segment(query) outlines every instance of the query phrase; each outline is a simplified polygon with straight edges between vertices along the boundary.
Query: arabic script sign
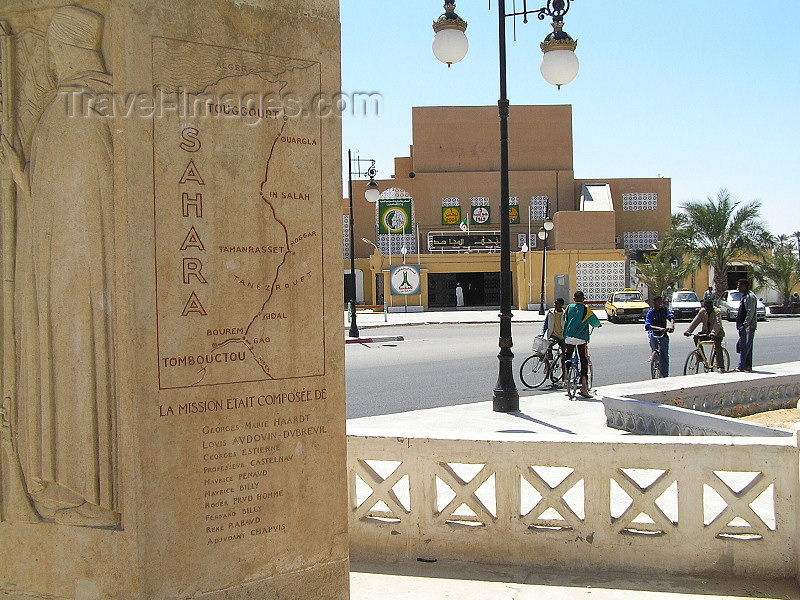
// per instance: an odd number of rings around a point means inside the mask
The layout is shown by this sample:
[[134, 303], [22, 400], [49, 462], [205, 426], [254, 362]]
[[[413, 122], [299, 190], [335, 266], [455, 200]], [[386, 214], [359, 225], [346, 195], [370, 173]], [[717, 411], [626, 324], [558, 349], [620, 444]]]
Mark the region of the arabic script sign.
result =
[[474, 250], [500, 250], [500, 234], [497, 232], [488, 232], [486, 233], [474, 232], [470, 234], [463, 233], [443, 234], [431, 233], [428, 238], [429, 244], [429, 251], [445, 251], [473, 249]]
[[411, 199], [400, 199], [396, 200], [379, 200], [379, 234], [408, 234], [412, 233], [412, 203]]

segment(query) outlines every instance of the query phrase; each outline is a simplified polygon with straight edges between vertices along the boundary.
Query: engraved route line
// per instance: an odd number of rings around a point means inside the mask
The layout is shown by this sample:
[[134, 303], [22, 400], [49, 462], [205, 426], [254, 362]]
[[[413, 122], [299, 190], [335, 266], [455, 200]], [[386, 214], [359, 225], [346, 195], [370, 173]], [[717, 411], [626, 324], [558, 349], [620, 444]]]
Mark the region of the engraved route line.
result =
[[[274, 205], [263, 194], [264, 186], [268, 182], [270, 165], [276, 146], [286, 127], [288, 121], [284, 121], [270, 148], [269, 154], [266, 160], [264, 179], [261, 183], [259, 194], [262, 200], [270, 209], [275, 220], [282, 228], [284, 232], [286, 250], [283, 255], [283, 259], [277, 267], [275, 273], [269, 293], [260, 310], [252, 319], [241, 338], [230, 338], [217, 344], [212, 344], [212, 352], [232, 343], [243, 343], [261, 369], [268, 378], [275, 379], [269, 372], [268, 368], [256, 354], [254, 347], [247, 338], [251, 328], [266, 311], [266, 308], [274, 293], [275, 286], [282, 268], [290, 255], [294, 255], [294, 251], [289, 250], [289, 236], [288, 229], [285, 224], [278, 216]], [[200, 377], [193, 385], [197, 385], [201, 383], [206, 375], [207, 367], [203, 366], [199, 371]]]

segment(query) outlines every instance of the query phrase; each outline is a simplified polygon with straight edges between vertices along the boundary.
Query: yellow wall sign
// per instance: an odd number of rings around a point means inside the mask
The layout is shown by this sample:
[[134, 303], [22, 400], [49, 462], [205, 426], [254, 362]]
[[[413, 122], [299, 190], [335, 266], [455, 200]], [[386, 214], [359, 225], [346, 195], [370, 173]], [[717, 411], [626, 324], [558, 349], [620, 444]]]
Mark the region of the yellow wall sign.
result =
[[442, 225], [458, 225], [461, 221], [461, 211], [460, 207], [442, 207]]

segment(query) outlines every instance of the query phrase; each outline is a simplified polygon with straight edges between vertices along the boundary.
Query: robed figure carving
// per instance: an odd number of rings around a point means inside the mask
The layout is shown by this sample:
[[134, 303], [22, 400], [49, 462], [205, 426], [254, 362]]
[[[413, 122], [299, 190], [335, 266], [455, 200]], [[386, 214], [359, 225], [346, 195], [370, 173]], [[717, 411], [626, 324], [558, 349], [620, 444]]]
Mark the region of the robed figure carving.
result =
[[27, 163], [18, 140], [2, 137], [3, 156], [17, 185], [16, 279], [14, 304], [17, 354], [16, 441], [26, 489], [40, 519], [61, 524], [98, 527], [119, 527], [120, 519], [116, 462], [116, 412], [112, 318], [115, 310], [113, 292], [114, 237], [113, 222], [113, 146], [107, 119], [72, 103], [111, 91], [111, 76], [106, 71], [101, 50], [103, 16], [81, 7], [67, 6], [55, 11], [44, 37], [57, 88], [55, 96], [44, 109], [33, 130]]

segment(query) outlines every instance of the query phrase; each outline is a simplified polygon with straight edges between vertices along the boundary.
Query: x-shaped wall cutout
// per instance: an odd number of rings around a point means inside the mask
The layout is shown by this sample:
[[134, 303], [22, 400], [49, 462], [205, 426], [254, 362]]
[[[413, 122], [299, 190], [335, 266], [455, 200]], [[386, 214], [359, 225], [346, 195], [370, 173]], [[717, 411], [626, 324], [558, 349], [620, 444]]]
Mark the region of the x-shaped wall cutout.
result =
[[[612, 478], [631, 499], [632, 503], [618, 518], [612, 518], [612, 522], [616, 527], [618, 532], [627, 529], [650, 531], [655, 527], [660, 528], [660, 532], [665, 533], [676, 528], [677, 524], [667, 517], [656, 502], [660, 497], [675, 481], [675, 477], [668, 477], [670, 470], [665, 470], [648, 486], [642, 487], [622, 469], [617, 469], [617, 476]], [[654, 521], [655, 525], [632, 522], [643, 512]]]
[[[757, 473], [752, 480], [738, 492], [734, 492], [717, 474], [711, 471], [710, 476], [706, 478], [708, 485], [717, 492], [727, 505], [718, 516], [707, 525], [711, 530], [714, 536], [718, 536], [727, 529], [736, 533], [755, 533], [763, 537], [766, 533], [771, 533], [770, 529], [759, 515], [750, 506], [771, 484], [761, 472]], [[749, 527], [729, 525], [737, 516], [747, 522]], [[764, 527], [756, 527], [759, 522]]]
[[[439, 463], [439, 470], [436, 475], [452, 490], [455, 496], [436, 516], [441, 520], [448, 520], [459, 507], [465, 505], [474, 512], [478, 519], [485, 523], [489, 521], [495, 522], [496, 518], [474, 493], [495, 473], [494, 469], [487, 464], [468, 482], [460, 477], [448, 463]], [[456, 517], [459, 521], [465, 519]]]
[[358, 476], [370, 487], [372, 491], [365, 501], [355, 508], [356, 518], [361, 519], [367, 517], [374, 506], [379, 502], [383, 501], [395, 517], [409, 513], [397, 496], [392, 488], [406, 475], [406, 470], [402, 468], [405, 464], [398, 465], [390, 475], [384, 478], [364, 460], [357, 460], [354, 476]]
[[[553, 488], [530, 466], [522, 472], [523, 478], [541, 495], [541, 499], [522, 517], [523, 522], [529, 526], [533, 525], [556, 526], [564, 528], [568, 526], [574, 529], [579, 527], [582, 521], [564, 499], [564, 495], [582, 479], [574, 470]], [[550, 508], [554, 509], [563, 519], [564, 523], [554, 520], [540, 520], [541, 515]]]

